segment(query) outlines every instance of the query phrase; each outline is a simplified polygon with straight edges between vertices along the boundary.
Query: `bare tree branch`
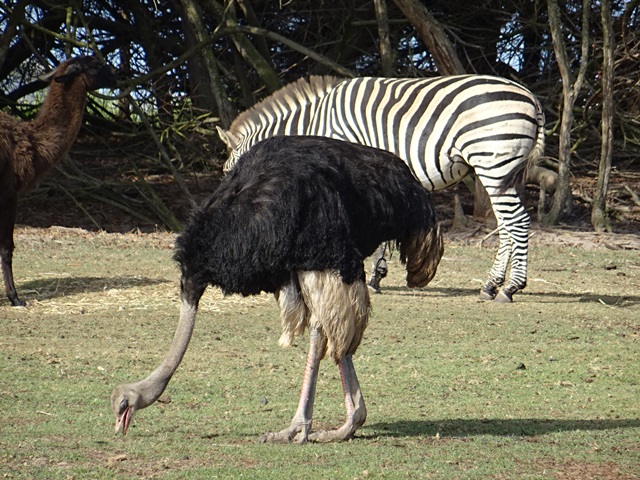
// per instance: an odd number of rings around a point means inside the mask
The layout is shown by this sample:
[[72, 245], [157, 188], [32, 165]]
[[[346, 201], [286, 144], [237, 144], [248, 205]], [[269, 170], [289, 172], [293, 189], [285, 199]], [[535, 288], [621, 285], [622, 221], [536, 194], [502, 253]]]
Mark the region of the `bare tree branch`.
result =
[[417, 34], [424, 43], [435, 62], [441, 74], [445, 75], [464, 74], [466, 72], [453, 46], [440, 25], [431, 14], [424, 5], [417, 0], [394, 0], [396, 4], [416, 29]]
[[383, 76], [388, 77], [394, 77], [394, 61], [393, 52], [391, 48], [387, 7], [386, 0], [375, 0], [374, 3], [376, 13], [379, 37], [379, 48], [382, 72]]

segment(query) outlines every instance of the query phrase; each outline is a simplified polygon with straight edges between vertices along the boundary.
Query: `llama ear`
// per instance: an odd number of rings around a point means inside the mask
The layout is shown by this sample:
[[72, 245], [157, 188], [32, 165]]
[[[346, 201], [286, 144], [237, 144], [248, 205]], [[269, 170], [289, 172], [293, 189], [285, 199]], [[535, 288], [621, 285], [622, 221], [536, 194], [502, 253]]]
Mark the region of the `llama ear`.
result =
[[46, 82], [50, 82], [53, 78], [54, 74], [55, 74], [56, 70], [52, 70], [52, 71], [42, 74], [38, 76], [38, 79]]
[[238, 145], [239, 141], [238, 137], [230, 132], [229, 130], [224, 130], [217, 126], [216, 127], [217, 131], [220, 138], [227, 146], [231, 151]]
[[82, 69], [75, 65], [71, 65], [65, 69], [63, 74], [56, 77], [53, 76], [59, 71], [55, 70], [38, 76], [39, 79], [48, 82], [54, 81], [58, 83], [65, 83], [69, 81], [75, 77], [80, 73], [82, 73]]
[[86, 70], [82, 64], [75, 62], [70, 62], [68, 66], [64, 70], [62, 74], [53, 79], [58, 83], [65, 83], [71, 80]]

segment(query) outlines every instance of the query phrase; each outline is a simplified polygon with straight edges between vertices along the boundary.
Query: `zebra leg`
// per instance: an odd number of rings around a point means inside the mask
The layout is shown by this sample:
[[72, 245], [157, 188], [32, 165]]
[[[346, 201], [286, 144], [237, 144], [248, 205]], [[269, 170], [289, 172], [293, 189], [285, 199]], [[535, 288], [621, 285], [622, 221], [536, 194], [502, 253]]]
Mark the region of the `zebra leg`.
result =
[[383, 242], [377, 249], [372, 258], [372, 272], [368, 284], [369, 290], [373, 293], [380, 293], [380, 281], [387, 276], [388, 271], [386, 258], [384, 258], [387, 242]]
[[479, 299], [483, 301], [495, 299], [498, 293], [498, 289], [503, 285], [512, 249], [511, 242], [508, 232], [500, 222], [498, 225], [499, 235], [499, 247], [488, 279], [481, 289]]
[[[511, 188], [499, 193], [495, 188], [487, 188], [498, 223], [500, 234], [500, 246], [490, 274], [489, 279], [481, 291], [481, 299], [489, 299], [493, 295], [494, 300], [500, 303], [507, 303], [512, 302], [514, 293], [526, 287], [527, 270], [528, 234], [530, 223], [530, 219], [515, 189]], [[503, 285], [509, 263], [511, 264], [509, 280]]]
[[521, 203], [505, 220], [505, 225], [508, 230], [511, 242], [511, 251], [510, 258], [511, 268], [508, 282], [503, 287], [497, 295], [495, 301], [502, 303], [507, 303], [512, 302], [512, 296], [516, 291], [524, 289], [527, 283], [527, 268], [528, 246], [529, 228], [531, 223], [530, 217]]

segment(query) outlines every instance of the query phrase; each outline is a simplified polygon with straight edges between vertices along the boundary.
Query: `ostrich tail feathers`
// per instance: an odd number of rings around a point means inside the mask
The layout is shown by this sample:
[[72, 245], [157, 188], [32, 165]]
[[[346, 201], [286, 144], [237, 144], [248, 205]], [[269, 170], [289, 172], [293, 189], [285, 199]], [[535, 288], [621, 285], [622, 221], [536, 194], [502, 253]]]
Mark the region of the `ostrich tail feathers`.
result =
[[406, 279], [408, 287], [424, 287], [431, 281], [435, 274], [444, 250], [442, 234], [439, 224], [435, 224], [432, 228], [414, 233], [407, 241], [401, 243], [401, 260], [406, 263], [407, 275]]
[[307, 325], [307, 320], [309, 313], [306, 304], [304, 303], [297, 278], [293, 278], [290, 282], [282, 286], [280, 290], [275, 293], [276, 299], [279, 305], [280, 309], [282, 332], [279, 342], [280, 347], [287, 347], [291, 346], [295, 335], [303, 335]]

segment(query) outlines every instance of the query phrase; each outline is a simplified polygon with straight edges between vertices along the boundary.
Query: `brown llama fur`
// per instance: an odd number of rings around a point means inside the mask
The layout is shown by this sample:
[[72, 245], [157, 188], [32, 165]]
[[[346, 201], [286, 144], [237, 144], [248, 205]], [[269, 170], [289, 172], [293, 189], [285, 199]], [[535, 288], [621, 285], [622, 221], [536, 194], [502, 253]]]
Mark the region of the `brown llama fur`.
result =
[[88, 91], [116, 86], [117, 77], [115, 70], [110, 66], [91, 56], [82, 56], [65, 61], [55, 70], [39, 78], [50, 83], [49, 90], [36, 118], [31, 121], [22, 121], [0, 111], [0, 257], [6, 294], [13, 306], [21, 306], [26, 305], [17, 295], [12, 273], [12, 254], [14, 249], [13, 234], [16, 217], [18, 196], [33, 188], [47, 172], [59, 163], [71, 147], [81, 127]]

